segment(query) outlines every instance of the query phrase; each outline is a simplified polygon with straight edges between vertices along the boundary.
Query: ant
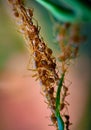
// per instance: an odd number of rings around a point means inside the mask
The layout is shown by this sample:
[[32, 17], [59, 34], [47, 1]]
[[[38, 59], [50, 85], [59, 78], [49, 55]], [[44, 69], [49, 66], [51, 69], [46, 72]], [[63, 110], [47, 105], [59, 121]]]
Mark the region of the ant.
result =
[[52, 113], [51, 118], [51, 122], [52, 120], [53, 124], [56, 124], [57, 123], [57, 119], [54, 113]]
[[70, 130], [69, 127], [69, 126], [73, 124], [71, 122], [70, 124], [69, 118], [70, 120], [70, 116], [68, 115], [64, 115], [65, 119], [66, 119], [65, 123], [66, 127], [66, 130]]
[[26, 9], [27, 16], [28, 16], [31, 21], [30, 17], [31, 19], [33, 16], [33, 9], [28, 9], [30, 8]]
[[53, 95], [54, 91], [54, 87], [51, 87], [48, 91], [49, 94], [52, 95]]
[[68, 111], [67, 105], [69, 105], [69, 104], [66, 100], [65, 102], [65, 97], [69, 95], [68, 90], [68, 89], [64, 84], [63, 86], [63, 90], [64, 92], [61, 99], [61, 105], [60, 110], [62, 111], [64, 108], [65, 106]]

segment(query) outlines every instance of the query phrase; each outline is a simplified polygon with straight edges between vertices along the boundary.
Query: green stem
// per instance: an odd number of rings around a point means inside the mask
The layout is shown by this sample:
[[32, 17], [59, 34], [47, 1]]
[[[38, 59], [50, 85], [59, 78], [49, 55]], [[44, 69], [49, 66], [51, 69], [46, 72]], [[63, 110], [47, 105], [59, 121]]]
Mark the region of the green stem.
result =
[[61, 116], [60, 115], [60, 94], [63, 83], [64, 79], [64, 75], [66, 74], [63, 73], [58, 86], [56, 97], [56, 114], [55, 112], [58, 124], [58, 126], [59, 130], [64, 130], [64, 123]]

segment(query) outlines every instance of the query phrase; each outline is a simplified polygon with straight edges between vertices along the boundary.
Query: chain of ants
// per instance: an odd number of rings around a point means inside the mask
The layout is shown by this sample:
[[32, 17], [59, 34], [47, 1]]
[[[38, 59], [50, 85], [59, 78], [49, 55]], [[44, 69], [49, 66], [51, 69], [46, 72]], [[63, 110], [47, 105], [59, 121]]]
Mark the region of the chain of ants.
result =
[[[52, 50], [49, 48], [47, 46], [44, 42], [42, 37], [39, 36], [40, 29], [38, 25], [39, 24], [35, 25], [33, 23], [33, 10], [28, 8], [25, 8], [24, 5], [21, 0], [8, 0], [12, 5], [14, 14], [17, 19], [20, 28], [21, 34], [22, 32], [24, 36], [28, 47], [29, 51], [32, 51], [32, 55], [34, 59], [35, 68], [30, 70], [34, 70], [36, 72], [33, 77], [36, 76], [37, 79], [40, 79], [40, 81], [43, 86], [43, 91], [45, 94], [47, 100], [48, 106], [51, 110], [51, 119], [53, 123], [54, 127], [55, 125], [58, 130], [56, 115], [55, 117], [55, 107], [56, 109], [55, 102], [56, 99], [55, 94], [55, 86], [59, 85], [58, 84], [59, 78], [60, 80], [57, 70], [56, 61], [55, 57], [52, 56]], [[60, 29], [61, 31], [59, 32], [58, 39], [61, 47], [62, 53], [59, 57], [59, 60], [61, 60], [62, 66], [61, 65], [62, 71], [64, 74], [66, 70], [67, 72], [67, 65], [68, 59], [70, 59], [76, 57], [78, 53], [79, 45], [77, 44], [74, 46], [71, 41], [78, 43], [81, 39], [78, 35], [77, 29], [75, 27], [74, 31], [74, 35], [70, 38], [70, 44], [64, 45], [64, 39], [66, 36], [66, 28], [67, 30], [70, 26], [70, 24], [68, 22], [67, 24], [63, 24], [65, 25]], [[60, 112], [61, 111], [66, 107], [66, 109], [68, 104], [65, 102], [65, 98], [68, 94], [68, 88], [64, 85], [62, 85], [61, 104]], [[70, 123], [69, 118], [70, 118], [68, 114], [63, 114], [66, 120], [65, 122], [66, 130], [69, 130]], [[65, 39], [68, 40], [68, 39], [69, 38]]]
[[80, 28], [81, 30], [80, 24], [76, 23], [70, 24], [71, 23], [66, 23], [60, 26], [59, 24], [56, 30], [57, 32], [58, 30], [57, 39], [58, 42], [62, 53], [61, 54], [59, 57], [59, 60], [63, 62], [62, 65], [63, 63], [65, 64], [66, 62], [67, 66], [70, 60], [71, 62], [71, 60], [76, 58], [78, 55], [79, 48], [80, 44], [86, 40], [86, 37], [80, 34]]
[[32, 55], [34, 59], [35, 64], [35, 68], [32, 70], [35, 70], [36, 74], [33, 76], [36, 76], [36, 78], [39, 78], [41, 83], [43, 86], [43, 91], [45, 94], [47, 100], [48, 106], [51, 110], [51, 120], [54, 126], [58, 129], [56, 116], [55, 115], [55, 110], [56, 106], [55, 105], [55, 101], [56, 99], [54, 95], [55, 95], [55, 85], [56, 87], [59, 80], [59, 77], [57, 73], [56, 66], [56, 60], [52, 55], [52, 50], [49, 48], [47, 46], [44, 42], [43, 40], [44, 39], [39, 36], [39, 28], [37, 24], [37, 26], [33, 24], [33, 11], [32, 9], [28, 9], [24, 7], [23, 3], [19, 0], [8, 0], [12, 5], [14, 14], [18, 21], [17, 21], [19, 25], [20, 29], [20, 30], [23, 34], [26, 40], [29, 50], [33, 51], [32, 52]]
[[[80, 34], [80, 26], [78, 24], [74, 24], [66, 23], [60, 26], [59, 24], [58, 29], [58, 30], [57, 29], [57, 27], [55, 31], [58, 31], [57, 34], [58, 33], [56, 37], [57, 37], [57, 40], [59, 44], [61, 51], [62, 52], [60, 56], [58, 58], [60, 62], [61, 60], [61, 68], [63, 73], [67, 72], [69, 66], [71, 61], [77, 57], [78, 55], [78, 54], [80, 43], [85, 41], [86, 37]], [[64, 85], [66, 84], [62, 85], [63, 93], [61, 96], [61, 112], [64, 108], [64, 105], [67, 111], [68, 111], [67, 105], [69, 105], [65, 100], [66, 96], [70, 95], [69, 94], [68, 91], [68, 87], [67, 87]], [[65, 122], [66, 130], [69, 130], [69, 126], [73, 124], [69, 121], [70, 117], [69, 114], [64, 114], [64, 116], [66, 120]]]

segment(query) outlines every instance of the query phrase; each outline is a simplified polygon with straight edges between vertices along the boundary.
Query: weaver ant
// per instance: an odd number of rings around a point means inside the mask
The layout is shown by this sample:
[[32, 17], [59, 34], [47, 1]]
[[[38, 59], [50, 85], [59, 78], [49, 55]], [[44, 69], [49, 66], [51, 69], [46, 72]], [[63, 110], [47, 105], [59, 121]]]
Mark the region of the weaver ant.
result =
[[63, 93], [61, 99], [61, 109], [60, 107], [61, 112], [64, 108], [65, 106], [66, 108], [67, 110], [67, 106], [65, 105], [69, 105], [69, 104], [66, 100], [65, 102], [65, 97], [69, 95], [68, 90], [68, 89], [64, 84], [63, 87]]
[[52, 51], [51, 49], [47, 47], [46, 52], [47, 50], [47, 54], [49, 54], [51, 56], [53, 52]]
[[48, 105], [48, 107], [49, 105], [51, 109], [54, 113], [55, 111], [55, 100], [56, 100], [54, 96], [54, 87], [53, 87], [49, 86], [51, 87], [45, 88], [44, 92], [47, 93], [45, 95], [47, 99], [48, 103], [47, 102]]
[[73, 124], [71, 122], [70, 124], [69, 118], [70, 120], [70, 116], [68, 115], [64, 115], [65, 119], [66, 119], [65, 123], [66, 127], [66, 130], [70, 130], [69, 127], [69, 126]]
[[40, 52], [44, 52], [46, 48], [46, 46], [44, 42], [40, 42], [38, 45], [38, 49]]
[[51, 87], [48, 91], [49, 94], [52, 95], [53, 95], [54, 91], [54, 87]]
[[51, 122], [52, 120], [53, 124], [57, 124], [57, 118], [56, 118], [54, 113], [52, 113], [51, 118]]
[[33, 9], [28, 9], [30, 8], [26, 9], [27, 16], [29, 17], [30, 21], [32, 20], [30, 18], [34, 17], [33, 16]]

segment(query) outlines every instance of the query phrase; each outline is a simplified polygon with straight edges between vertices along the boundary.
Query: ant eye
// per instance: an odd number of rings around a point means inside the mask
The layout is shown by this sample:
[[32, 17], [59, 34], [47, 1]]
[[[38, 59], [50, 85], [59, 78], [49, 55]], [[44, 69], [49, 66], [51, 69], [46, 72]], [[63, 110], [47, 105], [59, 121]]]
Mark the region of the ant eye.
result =
[[52, 78], [48, 78], [48, 80], [50, 83], [54, 83], [54, 79]]
[[40, 52], [44, 52], [45, 48], [46, 48], [44, 43], [39, 42], [41, 43], [39, 44], [38, 45], [38, 49]]

